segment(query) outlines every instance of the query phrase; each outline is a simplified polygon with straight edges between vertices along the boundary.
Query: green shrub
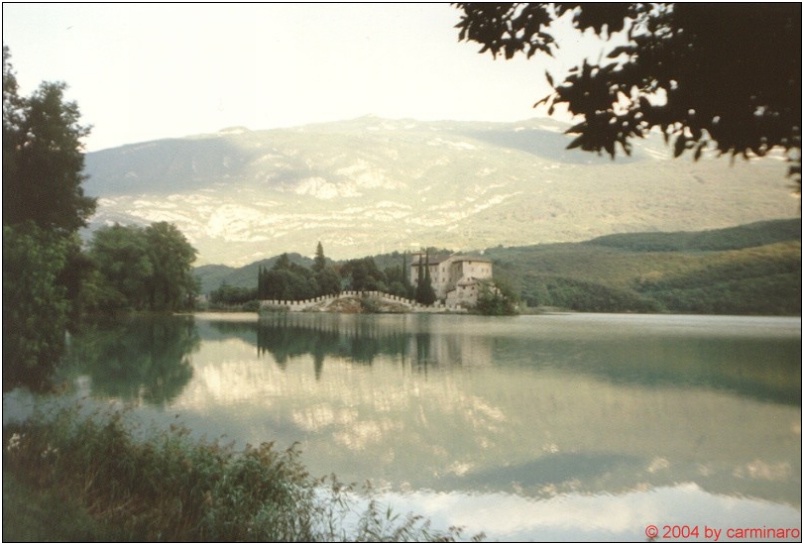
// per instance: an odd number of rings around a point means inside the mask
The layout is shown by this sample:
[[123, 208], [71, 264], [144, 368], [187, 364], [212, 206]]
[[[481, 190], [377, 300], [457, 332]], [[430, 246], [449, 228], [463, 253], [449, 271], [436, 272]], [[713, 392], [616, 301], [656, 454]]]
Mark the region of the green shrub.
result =
[[480, 283], [477, 302], [472, 310], [479, 314], [491, 316], [509, 316], [518, 314], [517, 306], [511, 291], [507, 286], [500, 286], [488, 281], [484, 281]]

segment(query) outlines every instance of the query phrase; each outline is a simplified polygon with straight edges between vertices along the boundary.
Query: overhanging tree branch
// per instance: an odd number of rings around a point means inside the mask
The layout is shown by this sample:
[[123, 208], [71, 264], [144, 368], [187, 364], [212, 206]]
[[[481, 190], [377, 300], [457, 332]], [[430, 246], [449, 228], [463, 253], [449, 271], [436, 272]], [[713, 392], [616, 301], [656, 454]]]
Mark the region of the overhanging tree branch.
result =
[[658, 3], [652, 4], [516, 3], [494, 4], [458, 3], [454, 5], [463, 12], [458, 28], [460, 40], [481, 43], [481, 51], [510, 58], [522, 53], [529, 58], [538, 53], [556, 55], [560, 45], [550, 24], [566, 14], [571, 14], [573, 27], [579, 32], [590, 30], [604, 39], [617, 32], [626, 42], [595, 64], [587, 60], [570, 70], [562, 82], [547, 74], [554, 91], [536, 103], [545, 105], [551, 116], [558, 105], [582, 119], [566, 132], [576, 135], [568, 147], [616, 156], [618, 145], [625, 154], [630, 153], [632, 138], [641, 138], [654, 129], [660, 129], [668, 143], [672, 141], [676, 158], [689, 150], [697, 161], [707, 147], [731, 156], [763, 156], [775, 149], [784, 150], [790, 163], [789, 175], [801, 185], [801, 4], [740, 4]]

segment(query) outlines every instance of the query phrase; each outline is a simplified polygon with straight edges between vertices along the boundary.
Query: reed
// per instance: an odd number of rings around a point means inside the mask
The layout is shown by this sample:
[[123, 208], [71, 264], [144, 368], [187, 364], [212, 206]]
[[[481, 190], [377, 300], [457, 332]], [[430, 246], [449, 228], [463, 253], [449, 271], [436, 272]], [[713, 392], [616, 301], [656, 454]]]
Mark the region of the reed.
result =
[[300, 461], [298, 445], [280, 451], [271, 442], [238, 450], [232, 444], [191, 439], [189, 429], [175, 425], [168, 430], [143, 430], [125, 418], [125, 410], [83, 416], [78, 408], [69, 408], [47, 415], [40, 414], [23, 424], [3, 427], [4, 470], [33, 487], [68, 499], [85, 510], [94, 521], [107, 529], [107, 539], [125, 541], [452, 541], [461, 539], [461, 529], [434, 530], [426, 518], [414, 515], [400, 516], [373, 499], [371, 489], [341, 484], [336, 477], [312, 478]]

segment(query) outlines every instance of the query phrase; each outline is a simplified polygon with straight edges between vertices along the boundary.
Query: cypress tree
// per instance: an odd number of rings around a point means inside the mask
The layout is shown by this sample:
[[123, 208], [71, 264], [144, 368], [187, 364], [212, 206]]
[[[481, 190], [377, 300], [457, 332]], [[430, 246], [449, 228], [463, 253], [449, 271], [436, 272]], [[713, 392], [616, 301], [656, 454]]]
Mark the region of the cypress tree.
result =
[[321, 242], [319, 241], [317, 245], [316, 252], [313, 264], [311, 268], [316, 273], [321, 273], [325, 269], [326, 265], [326, 260]]
[[419, 253], [418, 260], [417, 277], [417, 281], [416, 286], [414, 292], [414, 298], [417, 302], [421, 303], [420, 298], [421, 294], [421, 290], [424, 282], [424, 276], [423, 272], [421, 255]]
[[409, 272], [407, 264], [407, 252], [403, 252], [403, 262], [402, 266], [403, 280], [402, 279], [405, 295], [407, 298], [412, 298], [413, 293], [412, 287], [410, 281]]
[[424, 271], [422, 267], [421, 256], [419, 257], [418, 274], [418, 283], [415, 292], [415, 298], [418, 303], [428, 306], [433, 304], [437, 298], [432, 287], [432, 283], [429, 268], [429, 251], [426, 249]]
[[426, 251], [425, 260], [425, 273], [424, 284], [422, 294], [423, 304], [428, 305], [432, 305], [436, 300], [436, 296], [434, 290], [432, 286], [432, 282], [429, 269], [429, 251]]

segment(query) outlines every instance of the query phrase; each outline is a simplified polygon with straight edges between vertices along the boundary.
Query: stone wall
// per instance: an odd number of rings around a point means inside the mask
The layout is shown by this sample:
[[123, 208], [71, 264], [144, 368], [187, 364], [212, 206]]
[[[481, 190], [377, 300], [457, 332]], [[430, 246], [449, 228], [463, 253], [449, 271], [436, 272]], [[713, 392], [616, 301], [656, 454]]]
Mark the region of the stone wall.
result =
[[437, 303], [431, 306], [424, 306], [411, 299], [406, 298], [378, 291], [344, 291], [339, 294], [322, 296], [311, 299], [303, 300], [260, 300], [260, 310], [284, 310], [294, 312], [308, 311], [318, 309], [324, 311], [330, 304], [339, 299], [346, 298], [375, 298], [384, 303], [393, 303], [406, 306], [410, 312], [429, 312], [460, 311], [461, 309]]

